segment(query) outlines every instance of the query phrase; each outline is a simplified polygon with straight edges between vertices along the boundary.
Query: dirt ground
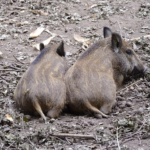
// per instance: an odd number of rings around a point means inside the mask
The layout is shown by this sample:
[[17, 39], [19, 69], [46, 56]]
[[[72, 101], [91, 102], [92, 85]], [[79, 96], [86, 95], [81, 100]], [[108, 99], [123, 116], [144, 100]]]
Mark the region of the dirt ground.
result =
[[[94, 0], [42, 0], [40, 9], [38, 1], [32, 0], [1, 0], [0, 9], [0, 52], [3, 54], [0, 54], [0, 150], [18, 149], [29, 150], [44, 150], [48, 149], [63, 150], [138, 150], [150, 150], [150, 64], [150, 38], [139, 38], [139, 37], [150, 35], [150, 0], [113, 0], [115, 1], [107, 0], [102, 1]], [[33, 39], [29, 39], [29, 34], [39, 26], [43, 26], [51, 32], [60, 35], [51, 41], [52, 44], [64, 39], [68, 62], [72, 65], [75, 61], [85, 50], [80, 42], [74, 40], [75, 33], [85, 38], [95, 41], [103, 39], [102, 30], [104, 26], [108, 26], [114, 31], [120, 33], [125, 40], [137, 38], [137, 40], [132, 40], [131, 44], [147, 68], [147, 72], [145, 76], [136, 79], [132, 79], [124, 84], [122, 88], [117, 93], [117, 104], [108, 118], [97, 119], [92, 116], [78, 116], [67, 113], [62, 113], [58, 119], [50, 119], [48, 123], [40, 123], [39, 118], [22, 113], [16, 108], [13, 99], [13, 92], [18, 82], [22, 75], [28, 67], [30, 63], [39, 53], [31, 45], [41, 42], [52, 35], [45, 31], [37, 38]], [[78, 134], [86, 137], [76, 137]], [[72, 134], [69, 138], [66, 134]], [[61, 138], [60, 134], [65, 134]]]

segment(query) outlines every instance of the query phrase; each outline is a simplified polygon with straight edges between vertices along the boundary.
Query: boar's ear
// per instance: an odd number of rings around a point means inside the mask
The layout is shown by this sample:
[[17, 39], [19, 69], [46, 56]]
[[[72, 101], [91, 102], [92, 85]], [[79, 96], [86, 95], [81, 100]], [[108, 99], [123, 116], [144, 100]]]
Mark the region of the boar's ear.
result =
[[40, 49], [41, 52], [45, 47], [43, 43], [40, 43], [40, 47], [39, 45]]
[[120, 50], [122, 46], [122, 40], [120, 35], [116, 33], [112, 33], [112, 36], [111, 43], [112, 41], [111, 45], [112, 43], [112, 48], [114, 52], [118, 53]]
[[62, 56], [65, 57], [64, 44], [63, 40], [58, 47], [56, 51], [59, 56], [60, 54], [61, 58]]
[[104, 38], [105, 38], [109, 37], [112, 33], [110, 28], [106, 27], [104, 27], [103, 30], [103, 34]]

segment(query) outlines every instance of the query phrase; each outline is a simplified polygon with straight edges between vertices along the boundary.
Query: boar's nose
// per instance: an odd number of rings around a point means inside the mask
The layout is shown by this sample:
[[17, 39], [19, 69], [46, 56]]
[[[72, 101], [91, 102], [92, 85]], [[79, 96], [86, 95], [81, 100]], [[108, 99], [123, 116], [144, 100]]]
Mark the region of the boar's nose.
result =
[[143, 74], [141, 75], [145, 74], [145, 73], [147, 69], [145, 66], [141, 65], [139, 66], [135, 66], [132, 72], [132, 75], [134, 75]]

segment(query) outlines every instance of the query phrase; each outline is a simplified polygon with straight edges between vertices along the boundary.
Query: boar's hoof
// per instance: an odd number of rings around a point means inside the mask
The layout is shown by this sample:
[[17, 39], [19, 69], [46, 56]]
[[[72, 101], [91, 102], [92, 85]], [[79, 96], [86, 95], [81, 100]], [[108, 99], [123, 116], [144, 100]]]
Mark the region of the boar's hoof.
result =
[[102, 119], [102, 115], [98, 114], [94, 114], [94, 117], [98, 119]]
[[56, 110], [52, 110], [54, 109], [50, 110], [49, 110], [47, 114], [48, 117], [51, 118], [58, 118], [59, 114], [60, 113]]
[[47, 119], [45, 116], [45, 120], [42, 116], [40, 119], [39, 117], [39, 122], [42, 123], [46, 123]]
[[94, 114], [94, 117], [98, 119], [107, 118], [108, 118], [108, 116], [104, 114], [103, 115], [99, 114]]

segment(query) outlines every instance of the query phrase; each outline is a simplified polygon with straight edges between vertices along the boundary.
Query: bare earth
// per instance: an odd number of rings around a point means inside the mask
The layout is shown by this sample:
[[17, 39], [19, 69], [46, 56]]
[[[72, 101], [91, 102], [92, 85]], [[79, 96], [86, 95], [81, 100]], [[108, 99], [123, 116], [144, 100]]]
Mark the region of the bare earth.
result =
[[[29, 65], [32, 60], [39, 54], [39, 51], [34, 50], [32, 46], [33, 44], [41, 42], [51, 36], [51, 34], [44, 31], [38, 38], [33, 39], [29, 39], [29, 34], [41, 25], [48, 29], [50, 32], [58, 34], [60, 36], [51, 41], [52, 44], [62, 40], [65, 42], [65, 48], [70, 65], [72, 65], [81, 53], [85, 51], [82, 46], [82, 44], [74, 40], [73, 36], [75, 33], [85, 38], [88, 38], [94, 41], [103, 39], [102, 30], [104, 26], [108, 26], [114, 31], [120, 33], [125, 40], [136, 38], [150, 34], [150, 0], [113, 0], [115, 1], [107, 0], [102, 1], [94, 0], [42, 0], [42, 6], [39, 10], [39, 3], [34, 0], [1, 0], [0, 9], [0, 52], [2, 52], [2, 56], [0, 56], [0, 149], [5, 150], [14, 150], [18, 149], [29, 150], [44, 150], [48, 149], [63, 150], [138, 150], [150, 150], [150, 38], [143, 38], [136, 40], [131, 43], [139, 56], [143, 62], [147, 67], [147, 73], [144, 78], [129, 79], [117, 93], [117, 104], [108, 118], [97, 119], [92, 116], [78, 116], [67, 113], [64, 112], [58, 119], [49, 119], [47, 124], [39, 122], [39, 118], [22, 113], [15, 107], [15, 103], [13, 100], [13, 92], [18, 81]], [[9, 114], [13, 121], [9, 121], [7, 114]], [[48, 15], [44, 14], [38, 14], [38, 12], [48, 13]], [[64, 134], [64, 136], [60, 138], [59, 134]], [[74, 134], [69, 137], [66, 136], [69, 134]], [[75, 137], [80, 134], [83, 137]]]

